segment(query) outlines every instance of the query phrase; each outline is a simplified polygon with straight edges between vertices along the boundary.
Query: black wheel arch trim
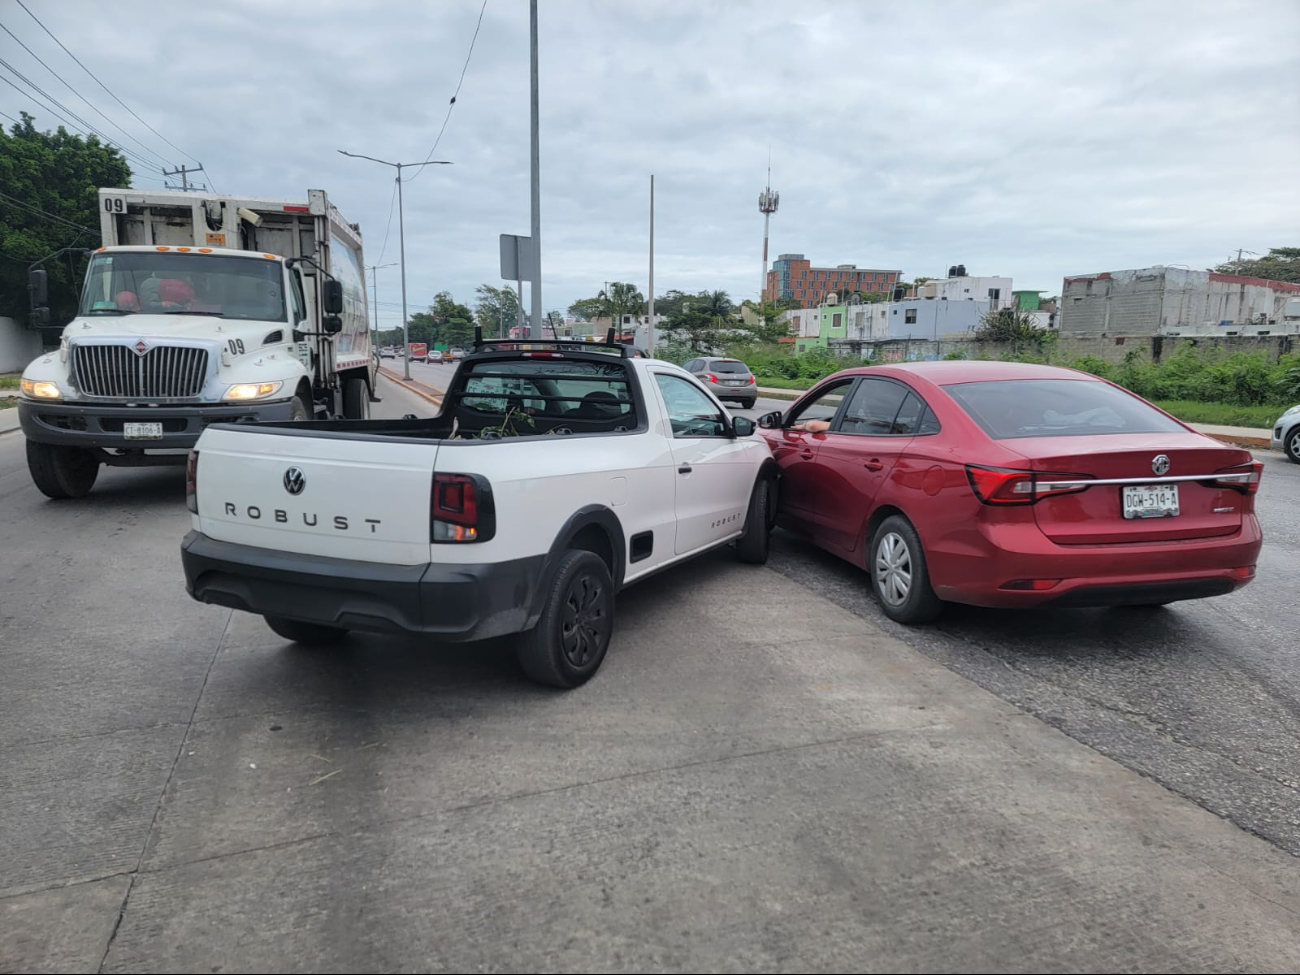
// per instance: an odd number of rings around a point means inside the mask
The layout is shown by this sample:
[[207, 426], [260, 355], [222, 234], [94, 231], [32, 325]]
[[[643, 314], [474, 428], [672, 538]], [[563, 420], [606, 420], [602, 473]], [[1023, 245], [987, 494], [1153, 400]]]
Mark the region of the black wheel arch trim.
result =
[[[540, 575], [541, 580], [550, 578], [564, 553], [570, 550], [572, 541], [583, 530], [593, 526], [599, 528], [609, 540], [612, 557], [611, 575], [616, 593], [622, 587], [627, 565], [627, 544], [622, 525], [616, 514], [607, 505], [591, 504], [578, 509], [570, 516], [559, 530], [545, 558]], [[532, 604], [529, 608], [529, 626], [533, 625], [540, 616], [547, 587], [543, 585], [536, 585], [533, 592]]]

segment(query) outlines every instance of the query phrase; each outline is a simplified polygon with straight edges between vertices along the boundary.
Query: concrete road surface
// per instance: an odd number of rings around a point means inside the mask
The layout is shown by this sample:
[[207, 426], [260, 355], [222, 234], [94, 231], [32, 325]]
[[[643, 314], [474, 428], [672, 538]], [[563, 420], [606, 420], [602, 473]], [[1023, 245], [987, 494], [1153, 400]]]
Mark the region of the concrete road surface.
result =
[[[619, 597], [616, 641], [598, 678], [572, 694], [544, 690], [521, 679], [507, 643], [458, 647], [364, 635], [331, 652], [286, 646], [257, 618], [191, 602], [183, 591], [177, 545], [188, 524], [181, 470], [112, 470], [84, 501], [49, 503], [28, 483], [19, 433], [0, 440], [0, 971], [214, 971], [1289, 971], [1300, 967], [1300, 871], [1294, 856], [1086, 745], [1094, 710], [1185, 750], [1193, 778], [1217, 759], [1194, 744], [1200, 723], [1220, 729], [1224, 752], [1253, 743], [1258, 762], [1280, 762], [1298, 738], [1284, 722], [1287, 665], [1271, 628], [1290, 608], [1273, 583], [1257, 584], [1263, 616], [1226, 646], [1239, 596], [1166, 612], [1171, 638], [1152, 620], [1130, 625], [1033, 622], [1045, 638], [1032, 642], [1019, 621], [959, 613], [938, 628], [941, 648], [967, 643], [1060, 702], [1054, 711], [974, 673], [990, 692], [960, 674], [970, 659], [881, 626], [854, 598], [857, 577], [782, 535], [772, 569], [738, 565], [724, 552], [635, 586]], [[1152, 720], [1138, 708], [1105, 707], [1144, 680], [1194, 707]], [[386, 383], [379, 415], [428, 412], [428, 405]], [[1225, 686], [1255, 700], [1258, 723], [1222, 726], [1237, 705]], [[1293, 565], [1295, 536], [1267, 551], [1261, 574]], [[1060, 656], [1078, 683], [1061, 687], [1038, 671]]]

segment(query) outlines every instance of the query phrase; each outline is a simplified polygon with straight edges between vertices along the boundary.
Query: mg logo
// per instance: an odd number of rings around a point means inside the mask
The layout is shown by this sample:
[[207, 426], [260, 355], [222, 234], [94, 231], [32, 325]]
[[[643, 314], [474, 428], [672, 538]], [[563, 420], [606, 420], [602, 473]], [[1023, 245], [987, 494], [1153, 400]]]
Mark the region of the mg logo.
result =
[[305, 476], [299, 467], [291, 467], [284, 473], [283, 483], [286, 490], [289, 494], [296, 496], [301, 494], [305, 487]]
[[149, 346], [141, 338], [132, 348], [138, 356], [144, 356], [149, 349]]
[[1151, 464], [1151, 469], [1155, 475], [1160, 476], [1167, 474], [1171, 466], [1170, 458], [1166, 454], [1161, 454], [1154, 457]]

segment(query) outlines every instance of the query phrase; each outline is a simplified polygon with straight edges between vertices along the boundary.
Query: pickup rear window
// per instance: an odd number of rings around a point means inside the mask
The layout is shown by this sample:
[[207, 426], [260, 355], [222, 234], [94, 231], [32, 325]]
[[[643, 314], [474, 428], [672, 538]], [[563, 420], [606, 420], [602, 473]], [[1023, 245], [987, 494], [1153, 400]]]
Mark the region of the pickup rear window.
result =
[[620, 359], [605, 363], [559, 359], [498, 361], [487, 360], [471, 363], [454, 407], [459, 431], [472, 435], [485, 429], [500, 430], [506, 435], [525, 436], [563, 430], [571, 433], [629, 431], [639, 424], [627, 369]]

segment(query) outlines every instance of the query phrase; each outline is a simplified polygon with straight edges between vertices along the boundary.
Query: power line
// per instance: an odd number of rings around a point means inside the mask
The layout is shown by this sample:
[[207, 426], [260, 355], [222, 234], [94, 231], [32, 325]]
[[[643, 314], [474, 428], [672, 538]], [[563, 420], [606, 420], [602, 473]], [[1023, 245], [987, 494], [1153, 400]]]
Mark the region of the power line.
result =
[[156, 165], [139, 153], [125, 147], [98, 129], [32, 81], [2, 58], [0, 58], [0, 64], [30, 88], [37, 92], [49, 102], [59, 107], [84, 127], [82, 131], [88, 130], [109, 145], [117, 149], [125, 156], [134, 160], [140, 165], [152, 168]]
[[159, 164], [166, 165], [166, 159], [134, 137], [121, 126], [95, 106], [61, 76], [33, 51], [16, 35], [6, 26], [0, 23], [0, 28], [8, 34], [30, 55], [69, 90], [79, 98], [90, 108], [143, 150], [156, 158]]
[[11, 205], [16, 206], [34, 215], [42, 217], [52, 222], [62, 224], [81, 232], [94, 235], [97, 231], [90, 230], [64, 218], [43, 210], [0, 191], [0, 198], [9, 201]]
[[390, 211], [388, 217], [385, 234], [384, 242], [382, 246], [379, 258], [375, 264], [382, 264], [388, 241], [391, 229], [391, 225], [397, 194], [397, 181], [395, 180], [392, 196], [390, 200]]
[[26, 6], [23, 0], [17, 0], [18, 4], [65, 53], [74, 61], [107, 93], [123, 108], [170, 147], [196, 162], [200, 162], [197, 158], [185, 152], [168, 140], [129, 107], [113, 92], [60, 41]]
[[[49, 112], [82, 135], [89, 135], [56, 111], [44, 105], [40, 105], [38, 100], [39, 107]], [[144, 179], [156, 182], [165, 183], [162, 178], [132, 171], [131, 180]], [[0, 75], [0, 81], [4, 81], [25, 97], [32, 97], [8, 79]], [[5, 118], [19, 125], [24, 124], [19, 120], [4, 113], [0, 112]], [[115, 146], [110, 144], [111, 148], [119, 148]]]
[[[432, 148], [426, 158], [426, 162], [432, 159], [435, 152], [445, 131], [459, 94], [468, 68], [483, 19], [488, 0], [483, 0], [475, 30], [469, 48], [456, 88], [450, 100], [446, 115]], [[412, 181], [424, 170], [420, 169], [412, 176], [407, 178], [407, 183]]]

